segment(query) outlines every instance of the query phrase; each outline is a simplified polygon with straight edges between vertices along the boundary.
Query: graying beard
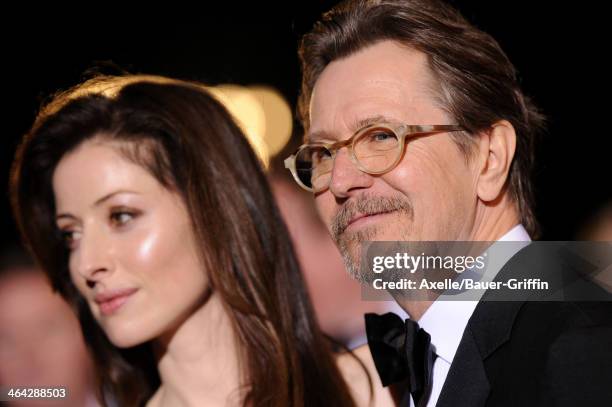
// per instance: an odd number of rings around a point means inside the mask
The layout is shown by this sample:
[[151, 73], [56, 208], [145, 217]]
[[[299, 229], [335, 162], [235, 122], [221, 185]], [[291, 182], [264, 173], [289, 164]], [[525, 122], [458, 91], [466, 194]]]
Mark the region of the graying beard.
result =
[[373, 239], [377, 233], [377, 230], [373, 228], [369, 228], [358, 232], [348, 234], [344, 234], [337, 242], [341, 254], [347, 271], [351, 277], [362, 283], [369, 283], [373, 281], [374, 274], [367, 269], [363, 270], [360, 266], [361, 253], [362, 247], [361, 243]]
[[[354, 201], [347, 202], [336, 215], [333, 220], [331, 230], [333, 239], [337, 244], [343, 259], [347, 271], [351, 277], [363, 283], [370, 283], [374, 277], [373, 273], [367, 270], [362, 271], [359, 265], [361, 257], [361, 243], [367, 241], [373, 240], [378, 232], [376, 228], [367, 228], [364, 230], [353, 233], [344, 233], [350, 221], [356, 213], [370, 214], [375, 213], [383, 213], [395, 211], [398, 215], [403, 214], [407, 215], [409, 219], [413, 219], [413, 210], [409, 198], [385, 197], [372, 197], [365, 195]], [[350, 255], [352, 251], [356, 253], [355, 257]], [[353, 251], [351, 246], [355, 246]]]

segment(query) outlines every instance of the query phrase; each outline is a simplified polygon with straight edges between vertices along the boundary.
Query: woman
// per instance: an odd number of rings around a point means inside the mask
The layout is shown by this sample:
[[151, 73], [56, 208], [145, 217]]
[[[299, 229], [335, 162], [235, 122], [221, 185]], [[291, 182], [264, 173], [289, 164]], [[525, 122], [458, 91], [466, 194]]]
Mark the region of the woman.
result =
[[[291, 244], [260, 166], [249, 145], [225, 109], [199, 85], [162, 77], [99, 77], [55, 97], [41, 112], [17, 152], [11, 179], [12, 204], [21, 233], [56, 288], [74, 306], [97, 367], [101, 399], [107, 404], [110, 395], [121, 406], [188, 406], [242, 405], [261, 406], [350, 406], [354, 403], [330, 352], [328, 344], [316, 326]], [[367, 385], [362, 372], [357, 378], [355, 364], [346, 361], [339, 363], [359, 384], [361, 394]]]

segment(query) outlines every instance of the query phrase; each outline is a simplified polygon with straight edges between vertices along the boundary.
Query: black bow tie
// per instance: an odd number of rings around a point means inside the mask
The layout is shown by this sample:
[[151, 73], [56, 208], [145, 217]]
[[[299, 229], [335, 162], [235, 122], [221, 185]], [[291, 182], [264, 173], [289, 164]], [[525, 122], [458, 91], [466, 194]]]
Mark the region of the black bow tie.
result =
[[431, 377], [435, 353], [432, 348], [430, 335], [414, 321], [409, 319], [403, 321], [398, 315], [391, 313], [380, 315], [370, 313], [365, 315], [366, 329], [369, 347], [377, 370], [384, 387], [400, 381], [407, 380], [409, 390], [413, 397], [416, 406], [426, 405], [431, 389]]

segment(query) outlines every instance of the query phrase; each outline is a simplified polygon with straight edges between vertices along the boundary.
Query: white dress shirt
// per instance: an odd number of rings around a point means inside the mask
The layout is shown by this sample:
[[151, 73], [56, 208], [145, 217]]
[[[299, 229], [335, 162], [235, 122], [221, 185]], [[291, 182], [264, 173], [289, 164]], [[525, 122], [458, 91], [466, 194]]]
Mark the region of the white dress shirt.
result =
[[[432, 407], [436, 405], [451, 365], [468, 322], [478, 303], [474, 300], [455, 301], [443, 300], [437, 300], [429, 307], [418, 322], [420, 327], [429, 333], [431, 337], [431, 342], [435, 350], [436, 356], [433, 367], [432, 390], [426, 407]], [[531, 240], [523, 225], [517, 225], [504, 235], [498, 241], [530, 242]], [[506, 251], [503, 260], [498, 255], [497, 260], [501, 260], [493, 272], [489, 269], [486, 274], [488, 278], [492, 279], [506, 262], [516, 253]], [[410, 403], [411, 407], [415, 405], [411, 397]], [[516, 251], [520, 250], [521, 246], [516, 246]]]

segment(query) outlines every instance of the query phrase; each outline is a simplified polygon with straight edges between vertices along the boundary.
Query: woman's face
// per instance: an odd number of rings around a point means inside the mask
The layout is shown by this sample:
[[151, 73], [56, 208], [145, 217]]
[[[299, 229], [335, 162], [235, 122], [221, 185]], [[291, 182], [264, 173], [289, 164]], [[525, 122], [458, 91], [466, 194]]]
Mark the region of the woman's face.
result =
[[53, 175], [53, 188], [55, 196], [57, 226], [63, 234], [70, 251], [69, 266], [72, 281], [88, 303], [92, 313], [112, 343], [119, 347], [130, 347], [158, 337], [176, 328], [199, 306], [207, 285], [207, 280], [197, 253], [194, 235], [187, 210], [180, 196], [166, 189], [144, 169], [121, 156], [115, 143], [92, 140], [85, 142], [62, 158]]

